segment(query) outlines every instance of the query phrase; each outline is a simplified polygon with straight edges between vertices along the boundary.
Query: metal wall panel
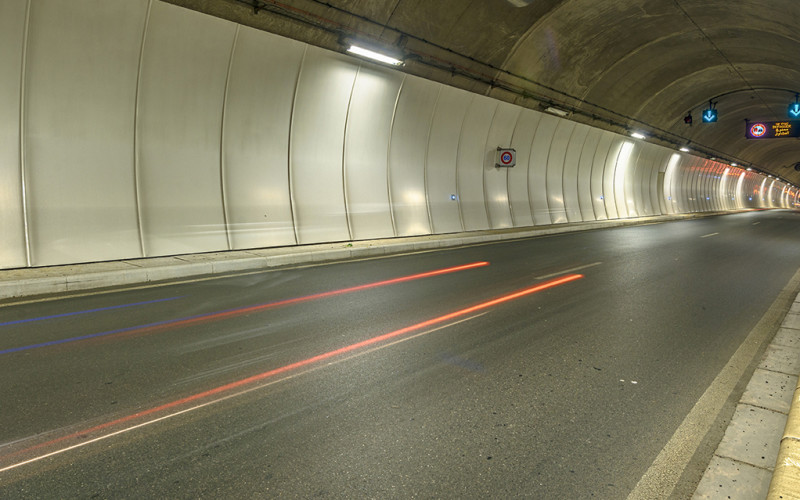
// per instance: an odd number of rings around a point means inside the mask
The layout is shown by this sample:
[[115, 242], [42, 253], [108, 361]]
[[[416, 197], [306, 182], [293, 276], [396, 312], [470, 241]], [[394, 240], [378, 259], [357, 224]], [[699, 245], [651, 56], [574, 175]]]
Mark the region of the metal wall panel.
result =
[[690, 192], [689, 201], [690, 210], [695, 213], [700, 212], [700, 193], [701, 189], [700, 182], [701, 176], [703, 172], [703, 166], [704, 162], [700, 159], [695, 161], [695, 162], [691, 175], [691, 181], [689, 185]]
[[655, 161], [652, 172], [651, 185], [651, 198], [655, 215], [662, 215], [667, 213], [666, 197], [664, 196], [665, 188], [665, 171], [667, 167], [669, 159], [673, 152], [665, 148], [661, 148], [660, 152]]
[[708, 187], [712, 179], [711, 170], [708, 161], [703, 161], [700, 166], [698, 188], [696, 197], [698, 204], [698, 209], [701, 211], [706, 211], [708, 210], [710, 194]]
[[589, 127], [588, 132], [581, 150], [578, 171], [578, 199], [580, 206], [581, 216], [582, 220], [587, 221], [598, 220], [594, 210], [594, 203], [591, 183], [592, 179], [593, 165], [596, 152], [598, 148], [602, 133], [600, 129]]
[[462, 218], [465, 230], [480, 230], [490, 228], [485, 200], [483, 169], [487, 152], [487, 143], [489, 128], [498, 105], [498, 101], [480, 96], [474, 96], [465, 115], [460, 139], [457, 165], [458, 193]]
[[0, 269], [5, 268], [23, 267], [28, 266], [23, 205], [20, 121], [21, 75], [26, 34], [28, 0], [14, 0], [0, 2], [0, 81], [0, 236]]
[[357, 239], [381, 238], [394, 236], [388, 188], [388, 162], [389, 142], [393, 117], [403, 75], [394, 71], [390, 71], [365, 63], [360, 69], [356, 78], [348, 115], [344, 151], [345, 193], [352, 238]]
[[467, 109], [472, 98], [468, 92], [442, 85], [434, 113], [427, 152], [426, 171], [429, 204], [432, 222], [432, 232], [437, 233], [446, 233], [463, 231], [459, 207], [456, 166], [462, 125]]
[[490, 228], [501, 228], [512, 227], [508, 187], [508, 179], [509, 171], [515, 168], [495, 167], [496, 161], [496, 151], [497, 147], [506, 148], [511, 147], [512, 139], [522, 108], [508, 103], [500, 102], [494, 115], [487, 139], [487, 150], [484, 162], [484, 189], [488, 211]]
[[511, 145], [517, 151], [517, 165], [508, 172], [508, 191], [513, 223], [515, 227], [524, 227], [533, 225], [528, 179], [532, 144], [542, 113], [526, 109], [521, 112], [513, 137]]
[[612, 146], [615, 142], [616, 135], [610, 132], [605, 131], [601, 131], [597, 148], [594, 155], [591, 176], [591, 181], [592, 201], [596, 220], [605, 220], [609, 218], [608, 212], [606, 211], [605, 192], [605, 171], [609, 156], [611, 156], [611, 150]]
[[690, 156], [688, 157], [681, 157], [680, 167], [678, 171], [676, 191], [677, 191], [676, 201], [678, 202], [676, 208], [676, 213], [689, 213], [689, 192], [687, 186], [691, 177], [691, 168], [695, 161], [695, 156]]
[[145, 39], [138, 107], [137, 131], [139, 196], [145, 255], [149, 256], [221, 250], [228, 248], [222, 201], [220, 162], [220, 145], [223, 104], [230, 56], [236, 28], [233, 24], [189, 10], [154, 1]]
[[675, 214], [678, 210], [678, 196], [680, 181], [681, 164], [683, 156], [678, 153], [674, 153], [669, 156], [664, 173], [664, 191], [662, 195], [665, 201], [665, 213], [670, 214]]
[[590, 127], [583, 124], [576, 124], [566, 151], [564, 162], [564, 170], [562, 182], [562, 189], [565, 209], [568, 222], [578, 222], [582, 221], [581, 209], [579, 199], [578, 187], [580, 162], [584, 144], [586, 140]]
[[289, 193], [288, 160], [289, 128], [293, 99], [300, 65], [305, 48], [304, 44], [246, 27], [241, 27], [232, 58], [224, 113], [222, 143], [222, 167], [228, 225], [232, 249], [242, 249], [295, 244], [295, 237]]
[[628, 210], [633, 201], [628, 189], [639, 154], [640, 149], [632, 140], [625, 140], [620, 149], [614, 169], [614, 194], [616, 205], [617, 214], [619, 218], [625, 218], [629, 217]]
[[534, 225], [547, 225], [552, 223], [548, 202], [547, 183], [547, 174], [548, 158], [555, 135], [556, 129], [562, 120], [544, 113], [541, 118], [532, 144], [528, 179]]
[[298, 242], [302, 244], [346, 240], [350, 239], [345, 209], [343, 167], [343, 159], [345, 124], [358, 65], [356, 59], [308, 46], [301, 68], [294, 105], [290, 143], [290, 181]]
[[548, 154], [546, 179], [547, 195], [547, 203], [549, 210], [551, 222], [555, 224], [568, 222], [566, 211], [563, 187], [564, 186], [565, 156], [577, 123], [566, 120], [559, 120]]
[[609, 149], [604, 168], [603, 181], [603, 192], [605, 209], [609, 219], [616, 219], [622, 217], [617, 207], [617, 192], [615, 183], [617, 166], [624, 143], [631, 143], [627, 138], [614, 134], [612, 137], [611, 145]]
[[116, 259], [141, 255], [134, 178], [133, 120], [136, 98], [136, 83], [147, 5], [146, 1], [129, 2], [37, 0], [31, 3], [26, 61], [25, 92], [25, 166], [31, 261], [31, 265], [48, 265]]
[[635, 203], [635, 211], [638, 216], [644, 216], [652, 213], [652, 207], [649, 201], [649, 186], [650, 174], [654, 160], [654, 156], [658, 153], [658, 147], [653, 145], [644, 144], [634, 172], [633, 183], [631, 189]]
[[406, 236], [428, 234], [432, 231], [428, 209], [425, 173], [427, 152], [433, 115], [441, 85], [416, 77], [409, 76], [404, 80], [397, 103], [389, 148], [389, 181], [392, 208], [397, 236]]

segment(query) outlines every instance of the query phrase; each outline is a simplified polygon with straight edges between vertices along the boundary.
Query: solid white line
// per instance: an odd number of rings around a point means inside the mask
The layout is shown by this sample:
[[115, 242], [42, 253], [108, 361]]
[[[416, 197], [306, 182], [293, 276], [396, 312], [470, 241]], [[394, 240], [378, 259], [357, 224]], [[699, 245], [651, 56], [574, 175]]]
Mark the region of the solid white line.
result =
[[755, 222], [751, 225], [755, 225], [760, 224], [760, 222]]
[[714, 233], [712, 233], [701, 236], [701, 238], [705, 238], [717, 235], [720, 233], [716, 232]]
[[359, 352], [340, 359], [306, 369], [235, 393], [226, 395], [204, 403], [143, 422], [79, 443], [1, 468], [0, 473], [72, 450], [79, 448], [125, 433], [190, 412], [236, 397], [318, 370], [325, 367], [341, 363], [425, 335], [466, 322], [489, 313], [489, 310], [481, 313], [428, 330]]
[[684, 419], [665, 446], [628, 496], [626, 500], [637, 500], [661, 498], [668, 498], [676, 487], [684, 470], [691, 460], [702, 440], [713, 424], [729, 397], [748, 369], [758, 353], [761, 345], [768, 342], [785, 314], [787, 301], [791, 303], [800, 285], [800, 270], [798, 270], [763, 316], [751, 331]]
[[585, 269], [597, 266], [602, 264], [602, 261], [593, 263], [564, 270], [554, 273], [542, 276], [535, 277], [538, 280], [542, 280], [551, 278]]

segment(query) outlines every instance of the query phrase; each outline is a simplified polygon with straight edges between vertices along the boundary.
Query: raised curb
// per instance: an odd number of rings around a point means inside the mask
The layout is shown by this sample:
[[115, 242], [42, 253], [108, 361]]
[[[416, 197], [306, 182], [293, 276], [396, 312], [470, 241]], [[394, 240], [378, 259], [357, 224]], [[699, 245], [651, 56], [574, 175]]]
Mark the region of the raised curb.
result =
[[[766, 498], [770, 500], [800, 499], [800, 380], [795, 385], [791, 405], [779, 449], [770, 486]], [[784, 347], [795, 351], [795, 362], [800, 364], [800, 293], [796, 298], [789, 312], [783, 322], [781, 329], [776, 336], [785, 339], [782, 343], [792, 347]]]
[[698, 213], [564, 224], [528, 228], [481, 231], [446, 235], [435, 235], [313, 245], [207, 253], [49, 267], [0, 270], [0, 300], [5, 300], [33, 296], [177, 279], [214, 274], [249, 271], [284, 266], [395, 254], [571, 232], [701, 218], [722, 213]]

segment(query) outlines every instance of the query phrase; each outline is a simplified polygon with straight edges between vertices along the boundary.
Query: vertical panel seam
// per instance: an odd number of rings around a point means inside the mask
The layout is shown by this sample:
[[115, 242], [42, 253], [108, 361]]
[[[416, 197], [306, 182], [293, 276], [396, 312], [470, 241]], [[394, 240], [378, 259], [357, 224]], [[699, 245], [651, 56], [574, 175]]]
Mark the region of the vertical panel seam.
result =
[[287, 166], [289, 186], [289, 190], [290, 208], [295, 239], [295, 244], [300, 244], [298, 221], [296, 214], [295, 199], [293, 186], [292, 165], [292, 143], [295, 112], [299, 90], [300, 81], [309, 45], [306, 44], [298, 67], [298, 71], [296, 80], [289, 125], [287, 148]]
[[[608, 150], [605, 155], [605, 159], [603, 162], [603, 169], [601, 187], [602, 193], [601, 193], [603, 204], [603, 208], [605, 212], [606, 219], [610, 221], [611, 217], [608, 208], [608, 197], [606, 191], [606, 171], [608, 168], [608, 164], [612, 149], [614, 146], [614, 137], [611, 137]], [[613, 181], [613, 174], [612, 177], [612, 193], [614, 188]], [[619, 218], [618, 213], [616, 218]]]
[[[558, 118], [555, 120], [559, 120], [554, 129], [548, 149], [544, 165], [544, 203], [546, 207], [546, 211], [550, 224], [546, 225], [553, 225], [553, 220], [551, 208], [549, 202], [549, 192], [547, 180], [549, 169], [549, 161], [556, 135], [562, 120]], [[562, 167], [562, 176], [563, 174], [563, 165]], [[534, 224], [535, 222], [535, 216], [534, 218]]]
[[533, 144], [535, 141], [537, 133], [542, 121], [543, 115], [540, 114], [529, 145], [528, 162], [526, 173], [526, 184], [528, 201], [531, 217], [532, 225], [536, 227], [536, 221], [534, 217], [534, 211], [533, 200], [531, 195], [530, 184], [531, 166], [533, 159]]
[[[575, 192], [577, 196], [576, 201], [578, 209], [579, 222], [583, 222], [583, 215], [582, 206], [580, 200], [580, 168], [585, 146], [588, 139], [589, 130], [587, 130], [580, 147], [580, 152], [577, 159], [575, 184], [576, 190]], [[567, 217], [569, 223], [569, 211]], [[575, 126], [578, 128], [579, 124]]]
[[225, 152], [225, 134], [226, 112], [231, 74], [232, 70], [236, 46], [241, 26], [237, 23], [231, 47], [223, 95], [222, 110], [220, 129], [220, 185], [223, 219], [228, 249], [233, 250], [231, 231], [229, 220], [228, 205], [227, 201], [225, 175], [226, 171]]
[[31, 267], [32, 263], [27, 192], [26, 170], [25, 139], [25, 101], [26, 95], [25, 91], [27, 66], [27, 51], [29, 34], [30, 14], [32, 0], [28, 0], [26, 5], [25, 24], [23, 32], [23, 40], [20, 70], [20, 91], [19, 114], [19, 163], [21, 196], [23, 216], [23, 228], [25, 245], [26, 263], [27, 267]]
[[351, 108], [355, 87], [363, 65], [359, 63], [353, 82], [348, 102], [343, 133], [342, 164], [342, 186], [346, 219], [349, 239], [351, 242], [353, 239], [353, 234], [352, 225], [347, 186], [346, 158], [347, 154], [348, 134]]
[[470, 100], [466, 110], [462, 117], [462, 121], [459, 133], [459, 137], [457, 146], [456, 155], [455, 181], [458, 211], [462, 232], [466, 230], [466, 227], [464, 223], [463, 211], [461, 199], [461, 193], [459, 187], [459, 173], [461, 161], [461, 144], [465, 125], [475, 97], [470, 94]]
[[562, 162], [561, 175], [562, 200], [564, 205], [565, 217], [567, 219], [567, 223], [569, 223], [569, 211], [567, 205], [567, 197], [565, 187], [565, 182], [567, 165], [566, 161], [569, 151], [569, 147], [572, 142], [575, 132], [578, 127], [576, 122], [572, 128], [569, 138], [566, 143], [564, 158]]
[[389, 130], [389, 134], [387, 148], [387, 160], [386, 169], [387, 191], [393, 235], [398, 236], [395, 218], [395, 209], [392, 196], [391, 181], [391, 158], [392, 140], [395, 120], [400, 98], [408, 75], [404, 74], [397, 93], [391, 119]]
[[433, 221], [430, 198], [428, 176], [428, 161], [433, 125], [441, 94], [443, 85], [439, 85], [435, 103], [430, 117], [430, 121], [428, 129], [427, 145], [426, 146], [424, 162], [424, 189], [426, 201], [430, 233], [432, 234], [436, 234]]
[[[488, 173], [486, 169], [486, 158], [489, 146], [489, 140], [491, 136], [491, 132], [497, 116], [500, 104], [496, 103], [495, 107], [489, 127], [488, 127], [485, 141], [485, 145], [481, 159], [481, 175], [484, 206], [485, 211], [489, 228], [494, 230], [494, 226], [492, 220], [490, 207], [487, 196], [486, 183], [486, 177]], [[490, 168], [492, 169], [496, 168], [490, 161]]]
[[[506, 170], [506, 176], [505, 181], [506, 189], [506, 200], [508, 205], [510, 218], [511, 222], [511, 227], [516, 227], [513, 206], [510, 195], [510, 189], [509, 182], [510, 174], [508, 170]], [[510, 149], [513, 145], [516, 134], [523, 112], [523, 108], [518, 106], [518, 113], [516, 121], [515, 119], [514, 127], [512, 131], [510, 140], [509, 145]]]
[[140, 145], [139, 136], [139, 108], [144, 55], [145, 46], [152, 5], [153, 0], [149, 0], [145, 17], [141, 41], [134, 102], [133, 133], [133, 162], [134, 192], [136, 207], [137, 224], [140, 247], [141, 257], [147, 257], [144, 239], [144, 235], [141, 202], [140, 175], [140, 160], [139, 149]]

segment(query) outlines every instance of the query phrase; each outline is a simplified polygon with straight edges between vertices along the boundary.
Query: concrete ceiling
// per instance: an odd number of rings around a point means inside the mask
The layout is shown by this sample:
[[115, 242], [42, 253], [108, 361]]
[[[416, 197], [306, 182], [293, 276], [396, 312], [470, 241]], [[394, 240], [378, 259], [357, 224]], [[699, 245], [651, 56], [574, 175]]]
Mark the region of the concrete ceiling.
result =
[[[669, 146], [686, 145], [703, 155], [753, 166], [800, 186], [800, 173], [791, 167], [800, 160], [800, 139], [745, 140], [745, 120], [784, 120], [800, 86], [800, 2], [792, 0], [524, 0], [166, 0], [182, 6], [341, 52], [345, 37], [403, 51], [406, 62], [402, 71], [533, 108], [558, 107], [571, 112], [570, 119], [622, 133], [641, 129], [653, 141]], [[715, 101], [720, 121], [704, 125], [699, 118], [711, 99]], [[688, 127], [683, 119], [691, 111], [695, 123]]]

